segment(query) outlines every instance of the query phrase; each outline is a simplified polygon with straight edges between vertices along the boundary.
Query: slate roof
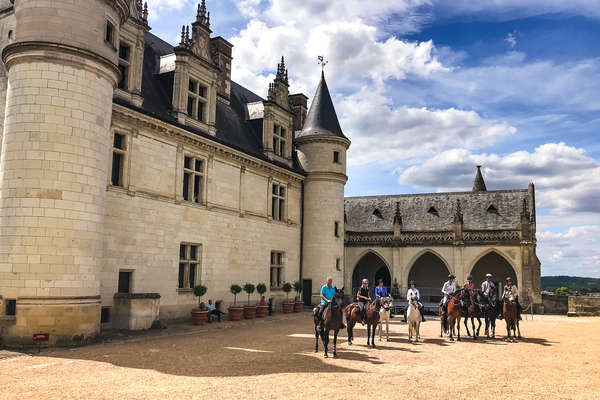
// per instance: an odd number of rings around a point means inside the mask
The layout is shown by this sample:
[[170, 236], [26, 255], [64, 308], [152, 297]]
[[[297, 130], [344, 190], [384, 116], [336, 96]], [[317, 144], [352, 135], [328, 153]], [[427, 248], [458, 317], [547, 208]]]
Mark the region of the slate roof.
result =
[[[461, 192], [354, 197], [345, 197], [346, 230], [352, 232], [393, 232], [393, 222], [396, 211], [396, 203], [399, 203], [403, 231], [452, 231], [455, 209], [459, 199], [463, 216], [463, 230], [515, 230], [520, 229], [520, 220], [523, 207], [523, 201], [528, 198], [528, 190], [505, 190], [470, 192]], [[498, 212], [487, 210], [492, 204]]]
[[[182, 125], [169, 113], [172, 109], [173, 72], [159, 74], [161, 56], [174, 53], [174, 47], [158, 37], [150, 33], [145, 34], [145, 49], [142, 78], [142, 95], [144, 99], [142, 106], [138, 111], [185, 129], [190, 132], [207, 138], [284, 168], [291, 169], [286, 165], [268, 159], [263, 153], [262, 140], [262, 119], [256, 120], [249, 120], [246, 104], [251, 102], [264, 101], [264, 99], [238, 84], [232, 81], [231, 88], [230, 105], [217, 100], [216, 113], [216, 137], [211, 136], [192, 127]], [[291, 170], [298, 173], [304, 173], [294, 154], [294, 162]], [[136, 109], [136, 107], [122, 100], [117, 99], [114, 101], [130, 108]]]
[[334, 136], [344, 138], [346, 138], [341, 129], [323, 72], [322, 71], [321, 79], [313, 100], [302, 130], [296, 136], [297, 138], [316, 135]]

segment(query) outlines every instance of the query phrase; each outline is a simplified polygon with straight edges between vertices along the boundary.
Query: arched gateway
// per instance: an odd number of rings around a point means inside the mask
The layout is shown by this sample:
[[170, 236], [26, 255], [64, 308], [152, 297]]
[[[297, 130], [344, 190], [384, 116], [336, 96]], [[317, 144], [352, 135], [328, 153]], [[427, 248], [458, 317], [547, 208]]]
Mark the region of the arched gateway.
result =
[[514, 283], [518, 286], [518, 278], [514, 269], [506, 259], [496, 251], [491, 251], [480, 258], [474, 265], [471, 272], [473, 276], [473, 281], [477, 287], [480, 287], [482, 282], [485, 280], [485, 276], [488, 272], [493, 275], [493, 281], [495, 282], [498, 289], [498, 293], [501, 294], [507, 277], [511, 277]]
[[441, 298], [441, 288], [447, 277], [450, 272], [445, 262], [438, 256], [432, 252], [427, 251], [416, 260], [411, 267], [408, 277], [409, 283], [412, 279], [419, 289], [422, 301], [427, 303], [432, 302], [438, 302]]
[[391, 288], [391, 276], [389, 268], [383, 259], [378, 255], [375, 252], [369, 251], [360, 258], [353, 271], [352, 280], [352, 291], [351, 295], [354, 296], [361, 284], [361, 280], [365, 278], [369, 280], [369, 286], [371, 290], [371, 295], [374, 296], [374, 288], [379, 280], [381, 278], [387, 288]]

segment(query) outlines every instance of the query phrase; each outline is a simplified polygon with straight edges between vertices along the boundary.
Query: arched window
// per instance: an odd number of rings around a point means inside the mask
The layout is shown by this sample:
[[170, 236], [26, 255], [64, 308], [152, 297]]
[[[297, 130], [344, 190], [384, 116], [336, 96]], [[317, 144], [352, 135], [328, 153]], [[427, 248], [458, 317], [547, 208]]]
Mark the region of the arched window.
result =
[[439, 216], [439, 214], [435, 207], [431, 206], [427, 212], [432, 215]]
[[487, 208], [487, 212], [489, 213], [498, 214], [498, 209], [492, 204]]
[[380, 219], [384, 219], [383, 215], [382, 214], [379, 209], [375, 209], [373, 212], [373, 215]]

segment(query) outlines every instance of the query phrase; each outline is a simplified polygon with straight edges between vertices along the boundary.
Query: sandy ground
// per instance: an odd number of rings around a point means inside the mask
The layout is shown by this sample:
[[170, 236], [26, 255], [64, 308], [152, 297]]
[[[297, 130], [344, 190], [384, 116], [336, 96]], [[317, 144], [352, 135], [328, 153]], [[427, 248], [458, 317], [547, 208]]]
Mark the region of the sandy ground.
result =
[[[344, 339], [338, 349], [340, 359], [324, 359], [322, 352], [315, 353], [310, 314], [302, 313], [286, 319], [274, 319], [243, 325], [228, 323], [231, 329], [213, 329], [198, 333], [144, 340], [132, 343], [93, 346], [0, 360], [0, 399], [202, 399], [206, 398], [299, 399], [325, 398], [330, 399], [438, 399], [600, 399], [600, 393], [600, 318], [576, 318], [535, 316], [533, 321], [522, 321], [521, 328], [524, 338], [517, 343], [508, 343], [499, 339], [474, 341], [469, 338], [453, 343], [439, 337], [439, 322], [429, 321], [422, 325], [423, 344], [407, 344], [407, 327], [397, 317], [392, 320], [390, 342], [376, 342], [378, 349], [367, 349], [364, 328], [358, 327], [355, 333], [355, 344], [349, 347]], [[500, 320], [497, 333], [504, 337], [504, 322]]]

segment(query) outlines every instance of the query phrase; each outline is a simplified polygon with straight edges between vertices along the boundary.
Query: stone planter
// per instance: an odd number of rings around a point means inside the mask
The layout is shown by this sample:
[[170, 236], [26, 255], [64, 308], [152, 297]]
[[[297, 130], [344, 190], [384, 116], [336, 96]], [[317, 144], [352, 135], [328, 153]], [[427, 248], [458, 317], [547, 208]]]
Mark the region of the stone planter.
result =
[[229, 317], [231, 321], [237, 321], [241, 320], [242, 314], [243, 316], [244, 309], [243, 307], [233, 306], [229, 307], [228, 311], [229, 313]]
[[263, 318], [267, 315], [268, 311], [268, 306], [266, 305], [260, 305], [256, 306], [256, 318]]
[[294, 304], [294, 312], [301, 312], [304, 306], [304, 305], [302, 301], [296, 301]]
[[146, 330], [151, 328], [153, 323], [159, 319], [160, 294], [156, 293], [118, 293], [114, 295], [113, 328], [127, 330]]
[[282, 302], [282, 307], [283, 313], [290, 313], [294, 312], [294, 304], [296, 303], [290, 302], [284, 302], [283, 304]]
[[246, 319], [254, 319], [256, 315], [257, 310], [256, 306], [244, 306], [244, 311], [243, 311], [245, 320]]
[[208, 311], [204, 310], [191, 310], [191, 315], [194, 325], [202, 325], [206, 322]]

